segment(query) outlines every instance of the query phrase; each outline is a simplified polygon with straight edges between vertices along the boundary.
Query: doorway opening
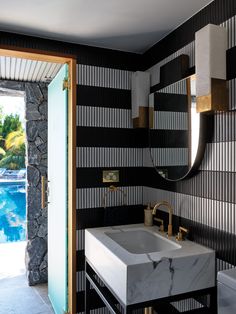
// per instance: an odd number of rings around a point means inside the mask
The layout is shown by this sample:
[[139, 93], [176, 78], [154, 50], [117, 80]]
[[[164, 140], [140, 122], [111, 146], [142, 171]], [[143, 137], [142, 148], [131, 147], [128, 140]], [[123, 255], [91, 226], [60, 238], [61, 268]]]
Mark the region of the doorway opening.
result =
[[[75, 117], [76, 99], [76, 60], [72, 57], [64, 57], [53, 55], [47, 55], [38, 53], [14, 50], [0, 49], [0, 81], [0, 89], [6, 87], [4, 83], [10, 84], [9, 89], [16, 90], [24, 93], [26, 108], [25, 112], [26, 120], [26, 176], [27, 180], [26, 189], [26, 236], [27, 242], [25, 263], [27, 267], [27, 282], [23, 274], [24, 280], [18, 283], [18, 290], [13, 292], [16, 298], [18, 294], [22, 292], [24, 288], [27, 288], [27, 294], [31, 294], [35, 285], [47, 281], [47, 196], [45, 206], [42, 205], [42, 197], [47, 189], [47, 183], [43, 190], [42, 177], [47, 180], [47, 135], [44, 118], [47, 120], [47, 101], [45, 101], [45, 91], [48, 91], [47, 85], [53, 80], [57, 73], [63, 65], [67, 64], [68, 68], [68, 81], [60, 84], [60, 90], [68, 90], [68, 113], [67, 121], [68, 125], [67, 129], [68, 135], [67, 142], [68, 146], [65, 158], [67, 157], [68, 179], [63, 181], [65, 190], [68, 190], [68, 200], [67, 204], [68, 210], [67, 223], [68, 229], [67, 234], [68, 238], [66, 250], [63, 258], [67, 259], [68, 266], [65, 272], [66, 283], [65, 292], [65, 306], [64, 311], [70, 310], [71, 314], [75, 313], [76, 299], [75, 300], [76, 288], [75, 274], [76, 270], [75, 263], [76, 259], [75, 230], [75, 212], [76, 197], [75, 170], [76, 165], [75, 160], [76, 151], [75, 148], [76, 121]], [[5, 306], [9, 311], [7, 299], [7, 291], [0, 287], [1, 291], [0, 304]], [[57, 288], [62, 286], [60, 283], [53, 288], [56, 294], [52, 297], [57, 300]], [[12, 286], [16, 286], [16, 282], [12, 283], [9, 281], [5, 287]], [[58, 105], [54, 110], [58, 114]], [[53, 120], [56, 124], [57, 120], [53, 115]], [[26, 300], [26, 294], [20, 298]], [[51, 70], [55, 75], [48, 75]], [[45, 295], [45, 290], [41, 289], [42, 294]], [[1, 62], [6, 63], [2, 67]], [[71, 90], [65, 86], [71, 86]], [[29, 306], [29, 302], [23, 306]], [[54, 190], [50, 189], [51, 195]], [[8, 68], [12, 66], [16, 69]], [[30, 313], [34, 313], [31, 308]], [[54, 245], [55, 249], [59, 247]], [[27, 285], [33, 286], [32, 288]]]
[[25, 104], [23, 92], [5, 91], [1, 90], [0, 95], [0, 257], [0, 279], [6, 278], [13, 275], [21, 274], [25, 271], [24, 260], [24, 256], [26, 245], [26, 182], [25, 149], [26, 145], [25, 138]]

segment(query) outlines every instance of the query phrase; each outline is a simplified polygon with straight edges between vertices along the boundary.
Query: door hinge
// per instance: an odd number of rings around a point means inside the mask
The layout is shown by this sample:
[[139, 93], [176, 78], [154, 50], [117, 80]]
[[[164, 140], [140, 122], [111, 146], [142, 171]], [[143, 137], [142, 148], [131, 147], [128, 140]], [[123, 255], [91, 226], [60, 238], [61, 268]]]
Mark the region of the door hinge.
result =
[[68, 78], [64, 78], [63, 83], [63, 90], [67, 90], [70, 89], [70, 83]]

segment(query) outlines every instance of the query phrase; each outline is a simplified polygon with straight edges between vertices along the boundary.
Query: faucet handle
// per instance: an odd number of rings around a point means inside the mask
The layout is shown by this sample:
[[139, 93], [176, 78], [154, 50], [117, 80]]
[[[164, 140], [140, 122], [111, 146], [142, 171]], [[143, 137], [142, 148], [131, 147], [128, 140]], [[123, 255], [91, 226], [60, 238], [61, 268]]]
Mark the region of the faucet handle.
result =
[[153, 220], [157, 222], [160, 222], [161, 224], [159, 228], [160, 233], [161, 232], [164, 232], [164, 221], [162, 219], [154, 217]]
[[179, 231], [176, 237], [177, 242], [178, 241], [182, 241], [185, 240], [184, 233], [186, 234], [190, 231], [189, 230], [185, 228], [180, 226], [179, 229]]

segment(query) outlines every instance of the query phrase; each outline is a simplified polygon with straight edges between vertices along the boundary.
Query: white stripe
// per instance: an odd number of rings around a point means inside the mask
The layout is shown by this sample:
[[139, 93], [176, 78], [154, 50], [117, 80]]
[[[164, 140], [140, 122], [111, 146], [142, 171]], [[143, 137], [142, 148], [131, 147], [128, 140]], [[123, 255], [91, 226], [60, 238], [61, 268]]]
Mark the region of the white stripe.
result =
[[122, 128], [133, 128], [131, 116], [131, 110], [127, 109], [109, 108], [103, 107], [77, 106], [77, 126], [94, 127], [99, 127]]
[[143, 167], [143, 148], [114, 148], [92, 147], [77, 147], [77, 167], [136, 167]]
[[160, 93], [174, 94], [181, 95], [187, 95], [187, 87], [185, 79], [180, 82], [176, 82], [168, 86], [167, 86], [157, 92]]
[[[143, 204], [146, 204], [150, 202], [153, 204], [158, 201], [163, 200], [168, 200], [174, 208], [174, 214], [193, 221], [234, 234], [236, 234], [236, 226], [235, 222], [236, 216], [236, 204], [203, 198], [195, 196], [174, 192], [158, 189], [148, 187], [144, 187], [144, 200]], [[163, 207], [162, 210], [166, 211], [166, 208]]]
[[109, 68], [94, 66], [79, 64], [77, 64], [77, 84], [91, 86], [122, 89], [131, 90], [131, 77], [132, 71], [121, 70]]
[[179, 112], [159, 111], [155, 111], [154, 114], [154, 128], [152, 129], [175, 130], [188, 130], [188, 113], [184, 112]]
[[231, 141], [233, 142], [229, 142], [207, 143], [204, 158], [200, 166], [201, 171], [202, 170], [216, 171], [231, 172], [236, 172], [236, 164], [235, 160], [236, 152], [236, 141]]
[[[151, 152], [153, 160], [155, 166], [187, 166], [188, 164], [188, 148], [151, 148]], [[148, 164], [148, 161], [144, 163]]]
[[[103, 198], [108, 189], [104, 187], [105, 188], [83, 188], [77, 189], [76, 194], [77, 202], [77, 209], [81, 209], [101, 207], [103, 206]], [[142, 204], [142, 186], [131, 186], [127, 187], [120, 187], [126, 193], [127, 197], [127, 205], [135, 205]], [[120, 206], [124, 205], [124, 200], [123, 193], [118, 191], [109, 193], [106, 200], [107, 207], [116, 206]]]

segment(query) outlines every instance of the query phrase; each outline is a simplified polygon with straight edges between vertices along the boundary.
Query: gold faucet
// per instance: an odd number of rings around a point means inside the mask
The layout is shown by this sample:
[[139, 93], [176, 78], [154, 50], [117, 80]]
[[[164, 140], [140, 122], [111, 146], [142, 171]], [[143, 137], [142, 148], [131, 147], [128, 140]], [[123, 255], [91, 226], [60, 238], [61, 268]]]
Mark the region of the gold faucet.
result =
[[185, 228], [180, 226], [179, 229], [179, 231], [176, 237], [177, 242], [178, 241], [182, 241], [186, 239], [184, 237], [184, 233], [187, 234], [189, 232], [188, 229]]
[[168, 232], [168, 236], [172, 236], [172, 221], [173, 209], [169, 202], [167, 201], [161, 201], [157, 203], [156, 203], [153, 209], [152, 213], [155, 217], [157, 209], [161, 206], [166, 206], [168, 209], [169, 213], [169, 217]]

